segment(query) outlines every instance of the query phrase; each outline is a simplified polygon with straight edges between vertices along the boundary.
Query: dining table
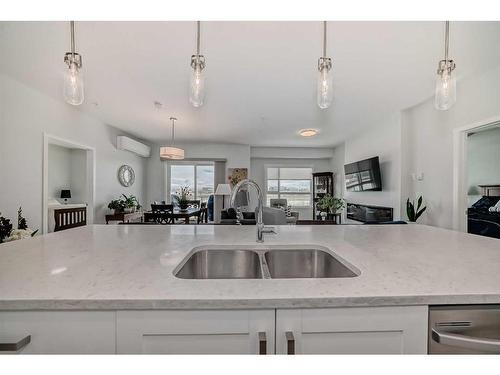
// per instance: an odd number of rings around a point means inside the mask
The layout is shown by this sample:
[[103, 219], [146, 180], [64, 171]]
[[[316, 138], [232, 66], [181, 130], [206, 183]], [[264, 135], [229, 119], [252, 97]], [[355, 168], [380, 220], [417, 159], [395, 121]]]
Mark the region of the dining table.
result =
[[149, 211], [144, 213], [144, 222], [156, 221], [159, 219], [165, 219], [167, 220], [171, 218], [174, 222], [178, 219], [183, 219], [186, 224], [190, 224], [190, 217], [197, 217], [197, 223], [201, 223], [202, 219], [206, 224], [208, 222], [207, 207], [200, 208], [196, 207], [189, 207], [188, 209], [182, 210], [178, 208], [174, 208], [172, 212], [162, 213], [158, 213]]

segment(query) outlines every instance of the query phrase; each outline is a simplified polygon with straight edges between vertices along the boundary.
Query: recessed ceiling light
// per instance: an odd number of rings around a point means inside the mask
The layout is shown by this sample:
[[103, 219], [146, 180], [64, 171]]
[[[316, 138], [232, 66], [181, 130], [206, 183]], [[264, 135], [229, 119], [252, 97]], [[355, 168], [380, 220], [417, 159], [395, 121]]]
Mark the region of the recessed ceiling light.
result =
[[314, 136], [318, 134], [318, 130], [314, 129], [303, 129], [299, 131], [299, 134], [304, 137], [310, 137]]

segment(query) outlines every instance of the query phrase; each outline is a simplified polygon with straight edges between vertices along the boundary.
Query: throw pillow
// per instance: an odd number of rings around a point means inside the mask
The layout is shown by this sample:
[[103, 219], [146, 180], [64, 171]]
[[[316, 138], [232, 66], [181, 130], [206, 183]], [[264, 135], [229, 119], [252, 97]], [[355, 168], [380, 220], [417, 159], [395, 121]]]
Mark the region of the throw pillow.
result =
[[243, 218], [244, 219], [255, 219], [255, 213], [253, 212], [242, 212]]
[[228, 218], [231, 219], [237, 219], [237, 213], [235, 209], [233, 208], [228, 208], [227, 210]]
[[275, 207], [282, 210], [285, 212], [286, 217], [290, 217], [292, 216], [291, 211], [291, 206], [278, 206], [280, 207]]

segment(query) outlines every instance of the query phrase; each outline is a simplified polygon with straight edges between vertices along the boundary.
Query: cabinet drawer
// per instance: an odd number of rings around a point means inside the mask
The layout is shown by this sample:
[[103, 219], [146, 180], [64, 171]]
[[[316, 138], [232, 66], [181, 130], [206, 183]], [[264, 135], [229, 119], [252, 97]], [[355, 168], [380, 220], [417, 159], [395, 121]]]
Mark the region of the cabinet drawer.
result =
[[117, 311], [117, 352], [131, 354], [256, 354], [263, 350], [267, 354], [274, 354], [275, 310], [216, 310], [190, 311], [174, 310], [172, 311]]
[[26, 354], [115, 354], [115, 312], [99, 311], [42, 311], [38, 312], [28, 311], [13, 311], [11, 312], [0, 312], [0, 342], [14, 342], [27, 336], [31, 336], [31, 342], [18, 352]]

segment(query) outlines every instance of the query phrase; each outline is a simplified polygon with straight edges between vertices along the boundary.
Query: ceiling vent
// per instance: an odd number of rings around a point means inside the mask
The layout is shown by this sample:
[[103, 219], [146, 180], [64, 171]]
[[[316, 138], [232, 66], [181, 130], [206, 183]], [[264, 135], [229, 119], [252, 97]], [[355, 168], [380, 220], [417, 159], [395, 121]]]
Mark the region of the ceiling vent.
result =
[[126, 136], [117, 136], [117, 149], [122, 150], [129, 151], [143, 157], [150, 157], [151, 151], [151, 147], [144, 144]]

